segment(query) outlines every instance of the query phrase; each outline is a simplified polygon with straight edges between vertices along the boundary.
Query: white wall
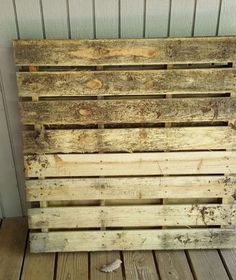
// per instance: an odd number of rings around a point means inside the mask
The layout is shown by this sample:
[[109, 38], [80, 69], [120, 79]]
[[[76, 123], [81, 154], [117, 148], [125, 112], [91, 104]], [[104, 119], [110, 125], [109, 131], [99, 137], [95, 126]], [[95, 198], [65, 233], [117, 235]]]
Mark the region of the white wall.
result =
[[236, 0], [108, 0], [0, 0], [0, 216], [15, 216], [23, 214], [21, 205], [25, 206], [23, 172], [19, 115], [18, 111], [14, 61], [12, 55], [12, 39], [47, 38], [86, 38], [151, 37], [182, 36], [204, 36], [227, 35], [236, 35]]

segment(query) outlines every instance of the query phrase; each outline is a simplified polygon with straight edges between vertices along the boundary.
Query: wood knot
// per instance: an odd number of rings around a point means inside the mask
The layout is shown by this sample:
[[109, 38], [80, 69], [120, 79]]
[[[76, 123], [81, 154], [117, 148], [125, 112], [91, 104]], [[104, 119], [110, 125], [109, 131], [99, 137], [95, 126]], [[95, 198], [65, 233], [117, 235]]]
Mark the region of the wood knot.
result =
[[79, 114], [83, 116], [87, 116], [91, 115], [91, 111], [90, 110], [85, 108], [81, 108], [80, 110], [79, 108]]
[[102, 87], [102, 82], [100, 80], [96, 79], [92, 80], [89, 80], [91, 81], [87, 82], [86, 86], [89, 88], [94, 90], [99, 89]]

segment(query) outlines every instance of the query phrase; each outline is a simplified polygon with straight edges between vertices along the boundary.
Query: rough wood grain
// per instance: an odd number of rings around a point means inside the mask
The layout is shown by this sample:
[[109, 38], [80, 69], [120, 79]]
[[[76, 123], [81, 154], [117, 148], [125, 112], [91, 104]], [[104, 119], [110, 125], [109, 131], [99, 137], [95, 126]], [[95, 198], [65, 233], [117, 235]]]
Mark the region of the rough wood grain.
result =
[[236, 98], [229, 97], [223, 98], [185, 98], [179, 99], [175, 98], [169, 99], [124, 100], [104, 100], [76, 101], [72, 100], [68, 101], [54, 101], [20, 102], [21, 118], [23, 124], [101, 124], [128, 123], [147, 123], [170, 122], [205, 121], [225, 121], [236, 118]]
[[192, 268], [196, 279], [203, 280], [207, 279], [212, 280], [228, 280], [229, 278], [224, 268], [223, 264], [217, 251], [218, 250], [193, 250], [195, 251], [190, 250], [188, 252], [191, 263]]
[[19, 96], [23, 97], [36, 96], [88, 96], [101, 95], [105, 96], [114, 95], [135, 95], [154, 94], [177, 93], [185, 93], [230, 92], [236, 89], [235, 79], [236, 77], [236, 69], [201, 69], [167, 70], [126, 71], [100, 71], [95, 72], [91, 71], [83, 72], [39, 72], [33, 73], [21, 72], [17, 74], [18, 87], [19, 91]]
[[104, 265], [114, 262], [116, 259], [120, 259], [120, 253], [116, 251], [112, 252], [91, 252], [90, 255], [90, 279], [93, 280], [121, 280], [123, 279], [122, 272], [122, 268], [123, 264], [122, 263], [120, 268], [111, 273], [105, 273], [100, 271], [100, 268]]
[[80, 200], [125, 199], [145, 199], [168, 198], [174, 197], [179, 198], [220, 198], [224, 196], [234, 196], [236, 189], [236, 177], [214, 176], [174, 176], [170, 177], [142, 177], [110, 178], [101, 178], [65, 179], [54, 179], [34, 180], [27, 180], [26, 185], [27, 201], [42, 201], [65, 200]]
[[157, 263], [161, 279], [170, 280], [180, 280], [185, 279], [192, 280], [194, 279], [192, 274], [184, 251], [155, 251], [155, 256]]
[[52, 280], [54, 279], [55, 254], [51, 253], [52, 254], [34, 254], [29, 252], [29, 247], [28, 245], [24, 261], [21, 280]]
[[186, 127], [160, 128], [106, 129], [90, 129], [44, 130], [40, 133], [37, 131], [23, 131], [24, 154], [30, 154], [59, 153], [83, 153], [106, 152], [128, 152], [157, 151], [198, 150], [231, 149], [235, 146], [236, 140], [236, 130], [229, 126], [227, 127], [219, 126], [221, 127]]
[[198, 37], [192, 38], [140, 39], [115, 39], [109, 40], [103, 39], [95, 40], [72, 40], [68, 41], [62, 40], [28, 40], [14, 41], [15, 53], [15, 60], [17, 65], [27, 65], [31, 64], [40, 65], [103, 65], [146, 64], [188, 63], [221, 62], [230, 62], [236, 60], [235, 37]]
[[88, 252], [78, 252], [74, 253], [59, 253], [58, 256], [57, 266], [56, 275], [56, 279], [59, 280], [79, 279], [80, 280], [88, 280], [89, 271]]
[[236, 167], [236, 151], [221, 151], [219, 152], [186, 152], [180, 153], [176, 152], [164, 153], [157, 153], [111, 154], [88, 154], [85, 156], [82, 154], [75, 154], [35, 155], [25, 156], [25, 177], [51, 177], [74, 176], [91, 176], [142, 175], [186, 174], [230, 174]]
[[0, 233], [0, 253], [1, 251], [0, 258], [0, 279], [18, 280], [20, 276], [22, 263], [23, 261], [25, 246], [27, 235], [27, 226], [26, 219], [22, 218], [8, 218], [2, 222]]
[[236, 205], [220, 204], [194, 204], [192, 205], [161, 205], [131, 206], [107, 206], [60, 207], [52, 208], [54, 207], [39, 209], [41, 208], [34, 208], [28, 209], [28, 219], [30, 229], [43, 228], [72, 228], [107, 227], [125, 227], [148, 226], [188, 226], [211, 225], [229, 225], [236, 224]]
[[236, 247], [236, 239], [235, 230], [231, 229], [163, 229], [159, 230], [126, 230], [100, 231], [73, 231], [41, 233], [31, 233], [30, 236], [32, 252], [44, 252], [67, 251], [91, 251], [130, 250], [149, 250], [172, 249], [215, 248], [232, 248]]
[[127, 252], [123, 252], [123, 256], [125, 269], [125, 274], [126, 280], [140, 279], [147, 280], [159, 280], [159, 276], [158, 276], [154, 261], [152, 252], [150, 251], [125, 251]]

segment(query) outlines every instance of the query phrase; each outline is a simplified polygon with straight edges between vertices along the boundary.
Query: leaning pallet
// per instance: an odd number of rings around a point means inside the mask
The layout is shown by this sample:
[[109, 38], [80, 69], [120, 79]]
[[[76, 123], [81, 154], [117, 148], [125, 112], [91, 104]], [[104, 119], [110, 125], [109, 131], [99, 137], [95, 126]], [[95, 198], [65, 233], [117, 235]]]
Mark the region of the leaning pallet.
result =
[[236, 206], [234, 202], [236, 190], [236, 123], [236, 69], [233, 64], [236, 59], [236, 37], [203, 37], [199, 38], [64, 40], [14, 40], [15, 60], [18, 67], [17, 79], [19, 91], [21, 118], [23, 127], [24, 160], [27, 200], [29, 204], [28, 215], [31, 252], [41, 252], [119, 250], [222, 248], [236, 248]]

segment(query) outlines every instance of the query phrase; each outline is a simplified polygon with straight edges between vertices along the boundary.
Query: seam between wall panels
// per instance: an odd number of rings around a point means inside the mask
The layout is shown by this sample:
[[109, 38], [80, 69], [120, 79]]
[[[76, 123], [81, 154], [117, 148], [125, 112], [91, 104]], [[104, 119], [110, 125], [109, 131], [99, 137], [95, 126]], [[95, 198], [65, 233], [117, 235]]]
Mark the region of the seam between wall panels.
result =
[[219, 33], [220, 19], [221, 17], [222, 3], [223, 0], [219, 0], [219, 7], [217, 19], [216, 31], [216, 35], [217, 37]]

